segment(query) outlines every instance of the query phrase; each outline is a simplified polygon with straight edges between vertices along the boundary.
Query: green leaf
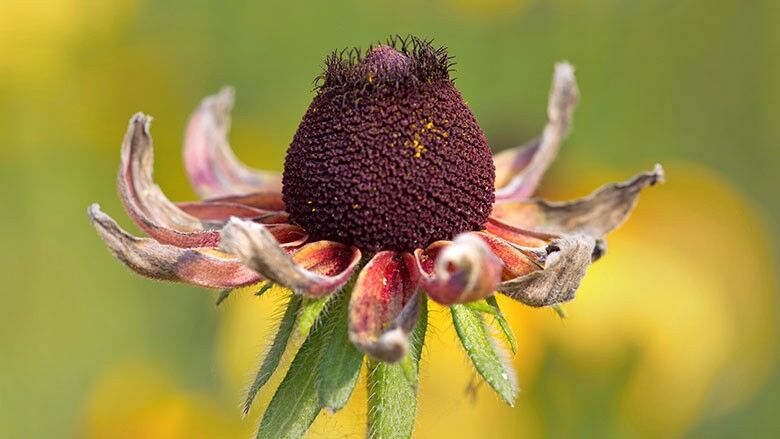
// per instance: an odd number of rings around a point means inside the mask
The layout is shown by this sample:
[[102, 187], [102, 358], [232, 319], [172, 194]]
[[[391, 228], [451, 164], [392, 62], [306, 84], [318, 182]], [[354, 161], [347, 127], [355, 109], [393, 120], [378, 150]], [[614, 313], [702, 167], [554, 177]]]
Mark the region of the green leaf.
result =
[[464, 304], [468, 309], [488, 314], [494, 317], [506, 339], [511, 349], [513, 354], [515, 354], [517, 350], [517, 343], [513, 333], [511, 327], [501, 311], [494, 295], [485, 299], [471, 302]]
[[410, 438], [413, 431], [416, 408], [416, 386], [410, 386], [399, 363], [392, 364], [373, 360], [369, 360], [367, 385], [368, 391], [368, 437], [372, 439], [401, 438]]
[[512, 330], [511, 326], [503, 314], [494, 295], [485, 299], [486, 303], [491, 307], [494, 312], [491, 312], [510, 346], [512, 353], [516, 355], [517, 349], [517, 342]]
[[253, 383], [247, 392], [247, 396], [243, 406], [243, 414], [246, 415], [250, 409], [258, 391], [263, 387], [273, 374], [280, 362], [282, 356], [286, 348], [296, 320], [297, 314], [302, 302], [302, 297], [293, 293], [288, 303], [284, 314], [281, 320], [274, 339], [264, 358]]
[[561, 319], [566, 319], [568, 315], [565, 309], [561, 304], [553, 304], [555, 305], [551, 305], [551, 307]]
[[274, 285], [274, 283], [268, 281], [264, 283], [263, 283], [261, 287], [255, 294], [257, 297], [261, 296], [266, 292], [272, 289]]
[[320, 412], [321, 407], [319, 402], [317, 380], [319, 375], [320, 365], [325, 338], [325, 328], [330, 315], [325, 317], [326, 322], [313, 328], [297, 353], [285, 377], [273, 397], [263, 417], [257, 434], [257, 438], [298, 438], [302, 437]]
[[415, 327], [410, 336], [410, 351], [400, 363], [404, 375], [409, 383], [413, 387], [417, 387], [419, 362], [422, 354], [422, 350], [424, 343], [428, 325], [428, 310], [427, 297], [421, 293], [420, 312], [420, 317]]
[[321, 406], [334, 412], [339, 410], [345, 406], [354, 389], [358, 379], [364, 354], [354, 346], [349, 339], [348, 330], [348, 313], [351, 288], [347, 288], [335, 297], [323, 328], [325, 332], [324, 354], [320, 364], [319, 389], [319, 399]]
[[298, 321], [298, 326], [297, 331], [299, 335], [306, 336], [317, 321], [320, 314], [328, 303], [336, 294], [331, 294], [327, 296], [315, 299], [305, 298], [303, 302], [303, 306]]
[[454, 305], [450, 307], [455, 328], [461, 342], [477, 371], [508, 405], [513, 406], [518, 391], [515, 377], [515, 373], [500, 346], [490, 334], [483, 317], [479, 312], [475, 311], [464, 305]]
[[259, 289], [260, 291], [254, 294], [260, 295], [267, 290], [270, 289], [273, 283], [266, 281], [260, 281], [260, 282], [253, 284], [241, 287], [229, 289], [222, 290], [219, 295], [215, 303], [216, 307], [220, 305], [230, 296], [234, 294], [239, 294], [245, 291], [253, 291]]
[[233, 290], [231, 289], [226, 289], [221, 291], [215, 303], [216, 306], [218, 306], [226, 299], [227, 299]]
[[421, 299], [421, 305], [420, 318], [410, 337], [410, 351], [406, 358], [398, 363], [392, 364], [374, 360], [369, 360], [367, 381], [368, 395], [368, 437], [372, 439], [399, 438], [406, 438], [411, 437], [414, 427], [416, 408], [416, 395], [418, 371], [427, 328], [427, 319], [428, 315], [427, 298], [423, 295]]

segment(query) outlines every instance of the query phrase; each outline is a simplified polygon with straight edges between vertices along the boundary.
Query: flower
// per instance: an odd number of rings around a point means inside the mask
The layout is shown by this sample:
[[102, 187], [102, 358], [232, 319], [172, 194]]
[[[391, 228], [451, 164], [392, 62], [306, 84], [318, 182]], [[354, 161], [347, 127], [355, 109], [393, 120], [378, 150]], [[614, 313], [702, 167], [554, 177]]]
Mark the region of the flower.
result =
[[349, 341], [373, 358], [392, 363], [404, 359], [427, 296], [446, 307], [487, 299], [497, 291], [530, 306], [552, 306], [572, 299], [589, 265], [605, 253], [605, 235], [623, 223], [635, 205], [641, 189], [664, 179], [660, 165], [625, 182], [605, 185], [583, 198], [565, 202], [551, 202], [531, 197], [566, 136], [579, 95], [572, 66], [564, 62], [556, 65], [549, 102], [547, 126], [537, 139], [492, 157], [485, 136], [448, 74], [451, 59], [444, 48], [414, 38], [392, 40], [386, 45], [329, 56], [315, 97], [294, 136], [286, 157], [283, 175], [252, 170], [240, 163], [229, 148], [227, 136], [233, 93], [230, 88], [204, 100], [191, 117], [185, 134], [184, 155], [187, 172], [201, 202], [172, 203], [152, 180], [153, 155], [148, 116], [139, 113], [132, 117], [122, 147], [118, 187], [126, 211], [150, 238], [138, 238], [125, 232], [95, 204], [88, 209], [92, 224], [117, 258], [140, 275], [223, 290], [271, 281], [309, 299], [326, 297], [342, 289], [353, 279], [347, 314]]

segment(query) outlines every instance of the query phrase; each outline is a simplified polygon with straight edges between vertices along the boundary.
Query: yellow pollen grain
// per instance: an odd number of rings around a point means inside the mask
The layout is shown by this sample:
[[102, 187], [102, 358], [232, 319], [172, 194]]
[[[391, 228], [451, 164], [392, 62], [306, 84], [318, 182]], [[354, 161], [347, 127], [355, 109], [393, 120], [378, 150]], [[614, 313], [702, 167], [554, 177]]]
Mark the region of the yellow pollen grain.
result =
[[[413, 137], [411, 141], [408, 140], [404, 142], [404, 145], [414, 149], [414, 157], [419, 158], [428, 150], [423, 142], [423, 135], [428, 131], [442, 138], [448, 138], [449, 133], [436, 127], [435, 123], [431, 120], [426, 121], [420, 120], [421, 128], [413, 134]], [[418, 124], [413, 124], [412, 128], [417, 129]], [[447, 123], [446, 119], [444, 123]]]
[[356, 203], [354, 204], [352, 204], [352, 209], [360, 209], [360, 204]]

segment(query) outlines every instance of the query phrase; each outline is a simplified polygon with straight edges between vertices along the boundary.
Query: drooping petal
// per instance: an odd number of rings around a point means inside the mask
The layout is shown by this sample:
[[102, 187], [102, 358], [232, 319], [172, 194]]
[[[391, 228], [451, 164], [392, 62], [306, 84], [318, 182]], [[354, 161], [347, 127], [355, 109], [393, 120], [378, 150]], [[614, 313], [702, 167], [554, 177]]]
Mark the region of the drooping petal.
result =
[[313, 297], [324, 296], [342, 287], [349, 279], [362, 254], [357, 248], [330, 241], [320, 241], [305, 245], [291, 257], [280, 246], [266, 226], [232, 217], [221, 231], [220, 247], [226, 252], [234, 254], [248, 266], [272, 281], [291, 289], [297, 293]]
[[90, 221], [102, 239], [117, 258], [135, 272], [143, 276], [160, 280], [175, 281], [211, 288], [234, 288], [259, 282], [263, 278], [256, 272], [246, 267], [236, 258], [212, 248], [188, 249], [162, 244], [153, 239], [134, 237], [119, 227], [115, 221], [100, 210], [98, 204], [93, 204], [88, 211]]
[[485, 242], [472, 234], [466, 233], [457, 236], [453, 242], [441, 241], [434, 243], [424, 250], [418, 249], [415, 253], [417, 265], [421, 275], [421, 285], [432, 299], [443, 305], [449, 305], [477, 300], [489, 296], [494, 292], [496, 284], [500, 281], [502, 273], [502, 263], [491, 251]]
[[627, 181], [605, 185], [586, 197], [566, 202], [551, 202], [538, 199], [498, 203], [494, 205], [492, 216], [513, 226], [531, 230], [556, 234], [583, 233], [598, 238], [602, 237], [623, 223], [637, 203], [638, 197], [642, 189], [663, 181], [664, 175], [663, 168], [657, 164], [653, 171], [642, 173]]
[[164, 244], [170, 244], [180, 247], [214, 247], [219, 241], [219, 232], [212, 230], [206, 230], [207, 226], [196, 218], [180, 209], [166, 197], [153, 180], [153, 149], [149, 129], [151, 117], [138, 113], [131, 118], [121, 149], [121, 161], [118, 179], [118, 191], [125, 208], [136, 224], [152, 237]]
[[526, 198], [533, 194], [547, 169], [555, 158], [561, 143], [568, 133], [573, 111], [579, 97], [579, 92], [577, 86], [573, 67], [565, 62], [556, 64], [552, 87], [548, 103], [548, 122], [540, 138], [522, 146], [498, 154], [494, 161], [496, 168], [496, 186], [495, 197], [496, 201], [517, 200]]
[[569, 235], [553, 242], [547, 248], [548, 253], [544, 269], [532, 272], [523, 276], [500, 283], [497, 288], [498, 291], [530, 306], [548, 306], [567, 301], [572, 299], [591, 261], [597, 239], [587, 235]]
[[184, 151], [184, 161], [190, 181], [195, 191], [203, 198], [264, 191], [278, 192], [281, 188], [281, 179], [278, 173], [253, 170], [241, 163], [231, 150], [227, 137], [230, 126], [230, 114], [234, 100], [233, 89], [225, 87], [217, 95], [206, 97], [192, 115], [185, 132]]
[[419, 317], [420, 309], [420, 298], [418, 290], [419, 274], [412, 254], [383, 251], [376, 254], [360, 273], [352, 293], [349, 314], [349, 330], [350, 340], [363, 351], [374, 357], [387, 362], [400, 361], [407, 353], [409, 346], [409, 337]]

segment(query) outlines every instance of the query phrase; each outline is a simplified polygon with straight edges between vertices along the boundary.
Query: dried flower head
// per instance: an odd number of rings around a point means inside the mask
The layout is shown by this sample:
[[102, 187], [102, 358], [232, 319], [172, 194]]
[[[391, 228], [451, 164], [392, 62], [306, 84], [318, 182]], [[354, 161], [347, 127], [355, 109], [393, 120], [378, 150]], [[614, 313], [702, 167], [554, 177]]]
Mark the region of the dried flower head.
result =
[[517, 392], [513, 373], [486, 327], [485, 313], [494, 316], [513, 351], [516, 343], [493, 295], [497, 291], [532, 307], [555, 306], [572, 299], [589, 265], [605, 253], [605, 235], [627, 219], [642, 189], [664, 179], [660, 165], [625, 182], [606, 185], [584, 198], [566, 202], [549, 202], [531, 197], [568, 131], [578, 95], [573, 68], [565, 62], [556, 65], [549, 103], [547, 124], [538, 139], [491, 157], [485, 136], [449, 75], [450, 59], [445, 49], [412, 37], [394, 39], [365, 51], [347, 51], [329, 56], [314, 99], [306, 112], [287, 153], [283, 175], [253, 170], [241, 164], [230, 150], [227, 138], [233, 95], [231, 88], [205, 99], [189, 120], [184, 146], [185, 166], [201, 202], [172, 203], [152, 181], [152, 147], [148, 116], [139, 113], [132, 118], [122, 146], [118, 187], [125, 209], [150, 238], [137, 238], [125, 232], [95, 204], [89, 208], [90, 221], [116, 257], [140, 275], [225, 290], [219, 300], [238, 287], [251, 287], [261, 294], [274, 284], [290, 291], [290, 299], [276, 336], [249, 391], [245, 411], [278, 365], [280, 357], [297, 333], [307, 336], [261, 422], [259, 436], [301, 436], [323, 407], [335, 411], [344, 406], [356, 382], [365, 353], [369, 362], [369, 434], [410, 436], [413, 423], [417, 369], [427, 324], [427, 297], [450, 308], [457, 333], [480, 375], [510, 405]]

